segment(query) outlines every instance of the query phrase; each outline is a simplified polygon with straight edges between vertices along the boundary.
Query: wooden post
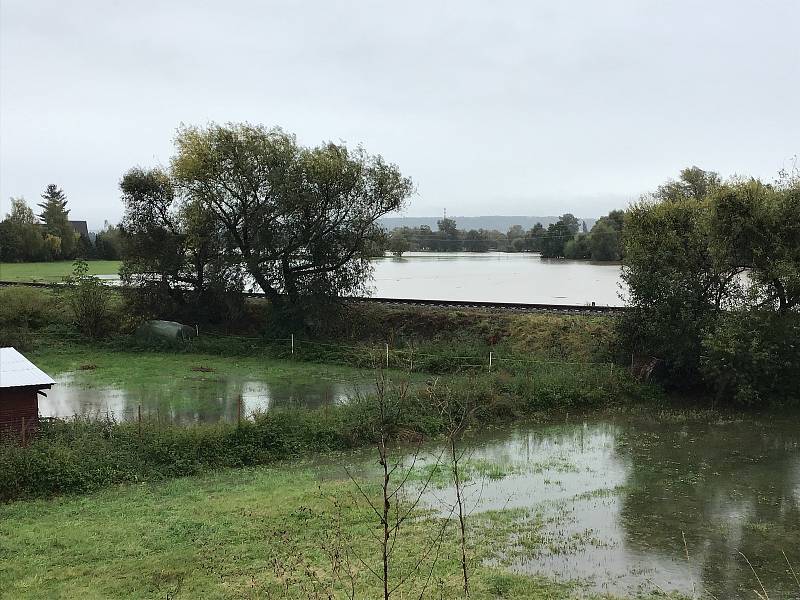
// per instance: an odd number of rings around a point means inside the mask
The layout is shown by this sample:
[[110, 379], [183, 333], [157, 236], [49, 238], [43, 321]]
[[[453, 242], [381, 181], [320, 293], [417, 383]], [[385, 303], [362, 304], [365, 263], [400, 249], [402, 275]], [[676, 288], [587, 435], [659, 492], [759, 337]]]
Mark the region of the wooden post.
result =
[[139, 437], [141, 437], [142, 431], [142, 415], [141, 404], [139, 404], [138, 407], [138, 433]]

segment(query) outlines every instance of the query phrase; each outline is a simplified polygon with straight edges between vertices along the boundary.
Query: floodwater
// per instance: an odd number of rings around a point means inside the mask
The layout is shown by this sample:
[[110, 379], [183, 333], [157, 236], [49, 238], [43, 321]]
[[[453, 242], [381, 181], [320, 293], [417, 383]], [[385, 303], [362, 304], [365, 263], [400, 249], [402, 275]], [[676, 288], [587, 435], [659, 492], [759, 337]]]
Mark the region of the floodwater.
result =
[[47, 391], [47, 397], [39, 400], [40, 414], [45, 417], [111, 417], [120, 421], [137, 419], [140, 405], [143, 417], [176, 423], [215, 422], [220, 420], [234, 422], [239, 418], [241, 403], [241, 416], [245, 417], [277, 407], [303, 406], [312, 408], [346, 402], [351, 396], [375, 385], [367, 380], [342, 382], [318, 378], [312, 381], [264, 380], [217, 376], [200, 372], [192, 379], [178, 378], [168, 383], [159, 382], [122, 386], [104, 386], [86, 385], [71, 372], [56, 377], [57, 384]]
[[[597, 263], [583, 260], [545, 259], [534, 253], [407, 252], [401, 257], [389, 256], [372, 260], [374, 278], [369, 287], [374, 297], [444, 300], [588, 305], [622, 306], [626, 303], [621, 298], [621, 266], [616, 263]], [[119, 275], [99, 275], [109, 283], [119, 283]], [[260, 291], [252, 282], [246, 286], [249, 291]]]
[[[467, 463], [484, 465], [468, 486], [466, 504], [474, 508], [473, 519], [490, 510], [524, 509], [526, 520], [542, 518], [544, 543], [532, 551], [510, 554], [511, 570], [585, 582], [585, 590], [626, 595], [642, 591], [679, 591], [688, 595], [733, 600], [756, 597], [752, 590], [761, 589], [743, 555], [751, 562], [772, 598], [800, 598], [800, 585], [793, 578], [783, 552], [800, 574], [800, 432], [796, 415], [785, 416], [688, 417], [672, 413], [657, 417], [603, 416], [551, 426], [515, 430], [468, 443]], [[455, 497], [452, 488], [428, 490], [425, 501], [447, 513]]]
[[[797, 426], [799, 414], [702, 413], [632, 409], [632, 414], [600, 413], [582, 417], [568, 416], [558, 424], [523, 427], [472, 437], [464, 443], [467, 478], [466, 502], [475, 520], [488, 511], [513, 510], [520, 534], [530, 531], [543, 543], [514, 547], [503, 557], [510, 570], [583, 583], [586, 592], [610, 592], [621, 596], [657, 590], [678, 591], [688, 595], [733, 600], [754, 598], [759, 585], [744, 557], [751, 562], [772, 598], [799, 598], [800, 594], [783, 554], [800, 574], [800, 430]], [[312, 407], [343, 402], [375, 385], [367, 379], [349, 382], [319, 379], [309, 382], [246, 379], [198, 373], [196, 378], [130, 386], [86, 386], [79, 375], [66, 373], [39, 403], [42, 416], [111, 416], [119, 420], [136, 419], [140, 405], [144, 417], [180, 423], [236, 421], [241, 406], [242, 417], [274, 408], [300, 405]], [[445, 482], [425, 492], [424, 502], [448, 515], [455, 491]], [[423, 460], [430, 464], [441, 452], [434, 447], [426, 450]], [[323, 469], [330, 477], [337, 469]], [[542, 529], [529, 529], [539, 521]]]
[[543, 259], [537, 253], [461, 253], [408, 252], [399, 258], [389, 257], [373, 260], [374, 272], [373, 293], [375, 297], [560, 304], [587, 305], [593, 302], [599, 305], [619, 306], [625, 304], [619, 297], [621, 289], [620, 264], [558, 259]]

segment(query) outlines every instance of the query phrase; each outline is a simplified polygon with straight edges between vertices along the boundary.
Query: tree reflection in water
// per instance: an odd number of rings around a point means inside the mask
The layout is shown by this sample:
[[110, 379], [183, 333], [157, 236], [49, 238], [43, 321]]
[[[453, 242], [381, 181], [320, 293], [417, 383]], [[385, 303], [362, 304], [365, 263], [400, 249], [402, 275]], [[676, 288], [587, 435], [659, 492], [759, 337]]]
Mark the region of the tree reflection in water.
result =
[[[600, 415], [561, 425], [519, 429], [474, 439], [470, 461], [491, 466], [492, 475], [475, 488], [477, 511], [525, 509], [544, 517], [544, 527], [538, 534], [544, 542], [512, 560], [512, 571], [539, 573], [562, 579], [586, 580], [594, 590], [625, 594], [662, 588], [687, 593], [708, 591], [721, 599], [753, 598], [757, 582], [738, 550], [748, 557], [775, 598], [800, 593], [789, 573], [782, 550], [800, 570], [800, 437], [794, 416], [743, 416], [721, 419], [716, 415], [692, 415], [670, 413], [654, 417], [638, 414], [634, 416]], [[451, 501], [452, 490], [438, 490], [431, 504]]]
[[759, 587], [753, 573], [738, 551], [746, 555], [772, 595], [783, 598], [790, 591], [800, 594], [790, 574], [782, 551], [793, 561], [796, 568], [800, 565], [800, 439], [795, 418], [770, 418], [766, 416], [742, 416], [736, 419], [690, 420], [667, 423], [657, 420], [640, 422], [618, 437], [617, 452], [630, 461], [626, 490], [622, 497], [619, 519], [625, 531], [626, 544], [642, 552], [654, 547], [675, 555], [684, 555], [682, 531], [685, 535], [691, 563], [705, 589], [720, 598], [754, 597], [752, 590]]

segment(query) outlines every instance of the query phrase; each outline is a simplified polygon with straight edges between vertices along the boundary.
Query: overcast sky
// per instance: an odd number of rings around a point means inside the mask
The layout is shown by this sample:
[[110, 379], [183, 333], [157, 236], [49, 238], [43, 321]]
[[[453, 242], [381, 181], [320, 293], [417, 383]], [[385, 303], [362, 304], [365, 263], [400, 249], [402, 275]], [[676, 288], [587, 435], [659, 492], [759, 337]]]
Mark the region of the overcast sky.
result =
[[284, 127], [309, 146], [328, 140], [359, 144], [393, 162], [414, 179], [418, 189], [406, 214], [505, 214], [546, 215], [569, 211], [584, 217], [598, 216], [650, 189], [689, 165], [770, 179], [800, 151], [800, 1], [587, 1], [583, 2], [361, 1], [74, 1], [0, 0], [0, 196], [5, 214], [10, 196], [23, 196], [33, 204], [47, 183], [57, 183], [67, 192], [74, 219], [86, 218], [92, 228], [121, 217], [118, 180], [129, 167], [168, 163], [175, 129], [181, 123], [244, 121]]

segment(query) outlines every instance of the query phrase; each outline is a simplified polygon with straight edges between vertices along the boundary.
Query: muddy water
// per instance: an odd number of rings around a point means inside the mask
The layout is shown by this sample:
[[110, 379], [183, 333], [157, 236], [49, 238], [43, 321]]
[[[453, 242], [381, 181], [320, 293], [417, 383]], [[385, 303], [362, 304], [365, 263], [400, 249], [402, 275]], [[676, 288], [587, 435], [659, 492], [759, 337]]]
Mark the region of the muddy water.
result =
[[226, 421], [237, 421], [240, 408], [243, 416], [277, 407], [304, 406], [313, 408], [325, 405], [345, 402], [350, 396], [375, 385], [366, 380], [346, 383], [320, 379], [303, 382], [245, 379], [230, 377], [205, 377], [200, 374], [194, 379], [177, 378], [171, 383], [147, 383], [125, 386], [88, 386], [83, 384], [72, 374], [66, 373], [57, 378], [58, 385], [47, 391], [47, 397], [39, 400], [40, 415], [47, 417], [71, 417], [77, 415], [103, 418], [108, 415], [118, 420], [137, 419], [140, 405], [144, 417], [179, 423]]
[[404, 254], [402, 258], [390, 257], [373, 260], [374, 276], [372, 287], [375, 296], [393, 298], [436, 299], [478, 301], [562, 304], [584, 305], [592, 303], [615, 306], [625, 304], [621, 298], [621, 266], [615, 264], [559, 259], [543, 259], [538, 254], [524, 253], [449, 253], [415, 252]]
[[[800, 592], [782, 553], [786, 553], [796, 572], [800, 572], [800, 433], [797, 416], [763, 417], [691, 418], [673, 414], [657, 418], [601, 417], [549, 427], [519, 430], [469, 443], [468, 463], [482, 465], [484, 474], [471, 477], [467, 505], [474, 505], [477, 514], [490, 510], [527, 509], [526, 519], [541, 519], [543, 543], [511, 558], [511, 570], [585, 582], [587, 591], [611, 592], [624, 595], [660, 589], [723, 599], [756, 598], [753, 589], [761, 589], [743, 555], [749, 559], [772, 598], [799, 598]], [[428, 503], [444, 507], [455, 498], [453, 490], [445, 487], [428, 493]]]

